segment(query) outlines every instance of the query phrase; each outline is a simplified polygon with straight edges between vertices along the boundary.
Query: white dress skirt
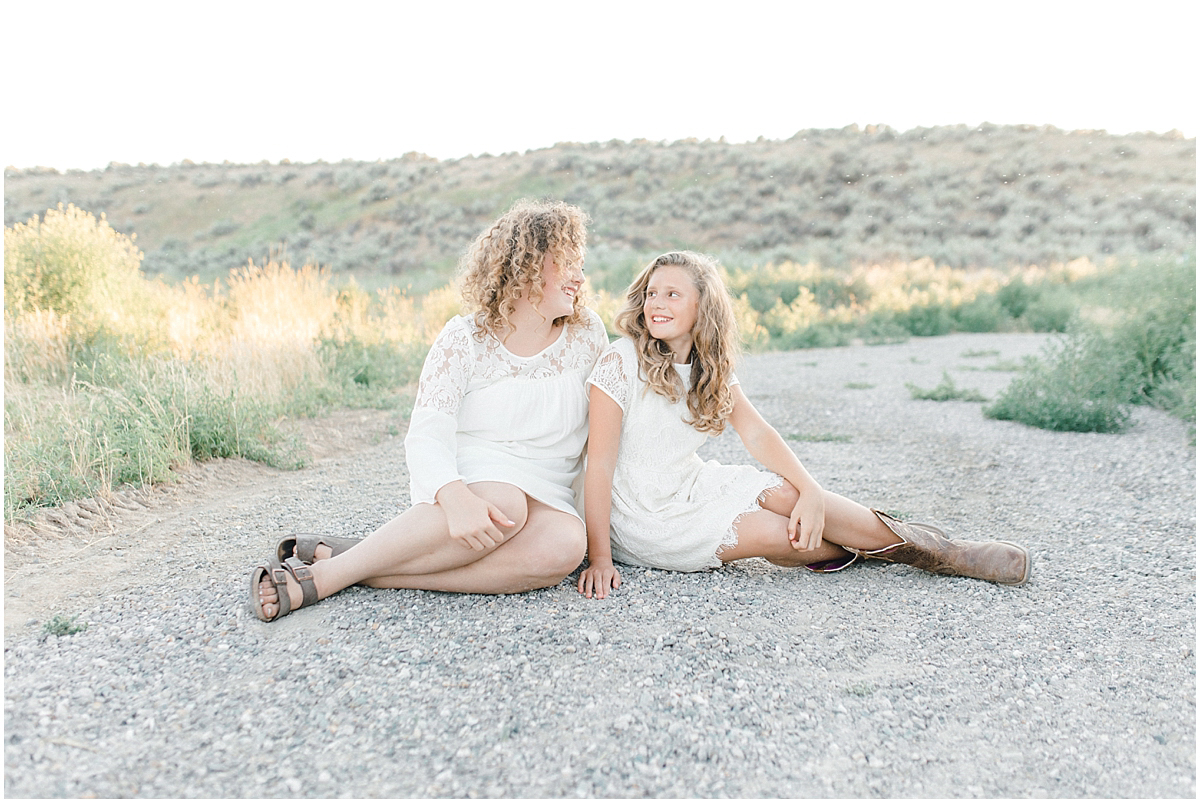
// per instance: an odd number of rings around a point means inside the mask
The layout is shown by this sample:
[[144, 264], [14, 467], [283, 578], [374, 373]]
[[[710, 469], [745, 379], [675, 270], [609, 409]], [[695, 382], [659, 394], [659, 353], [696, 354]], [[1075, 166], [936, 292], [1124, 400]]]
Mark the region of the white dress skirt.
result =
[[[723, 465], [713, 460], [703, 461], [696, 452], [710, 436], [684, 422], [688, 413], [686, 398], [674, 403], [650, 389], [640, 374], [634, 344], [625, 337], [608, 346], [592, 373], [588, 382], [608, 394], [623, 410], [619, 450], [613, 479], [610, 541], [615, 562], [679, 571], [693, 571], [722, 565], [717, 552], [737, 544], [735, 525], [740, 516], [758, 509], [764, 492], [783, 484], [780, 476], [745, 465]], [[686, 388], [690, 383], [690, 365], [677, 365]]]
[[587, 378], [608, 341], [602, 321], [592, 310], [585, 310], [583, 323], [564, 326], [558, 340], [537, 354], [526, 358], [510, 353], [495, 336], [481, 330], [471, 317], [457, 316], [448, 322], [431, 347], [423, 367], [405, 444], [412, 503], [436, 503], [435, 493], [450, 482], [503, 482], [516, 486], [531, 497], [580, 519], [581, 504], [575, 493], [580, 490], [588, 416]]

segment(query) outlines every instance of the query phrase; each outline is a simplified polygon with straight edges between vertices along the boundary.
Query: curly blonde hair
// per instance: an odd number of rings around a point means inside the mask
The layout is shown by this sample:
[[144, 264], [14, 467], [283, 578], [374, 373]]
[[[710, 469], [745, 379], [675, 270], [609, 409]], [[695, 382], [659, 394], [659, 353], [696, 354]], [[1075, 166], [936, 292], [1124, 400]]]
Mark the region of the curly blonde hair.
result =
[[[475, 240], [459, 264], [459, 281], [465, 304], [475, 309], [474, 318], [481, 330], [495, 334], [511, 327], [511, 316], [515, 308], [514, 302], [526, 293], [535, 306], [542, 300], [543, 262], [546, 253], [564, 267], [582, 263], [586, 249], [586, 227], [589, 217], [578, 207], [561, 202], [523, 200], [519, 201]], [[582, 323], [583, 295], [582, 291], [575, 296], [572, 314], [555, 319], [554, 324]]]
[[[675, 403], [686, 395], [689, 417], [686, 422], [701, 432], [721, 434], [735, 405], [730, 383], [740, 343], [732, 299], [723, 281], [715, 258], [689, 251], [679, 251], [662, 254], [644, 268], [627, 291], [626, 302], [615, 318], [615, 328], [634, 342], [641, 374], [651, 389]], [[665, 266], [677, 266], [686, 270], [699, 292], [697, 319], [692, 331], [691, 372], [691, 388], [685, 391], [682, 380], [673, 365], [673, 352], [666, 343], [651, 336], [646, 325], [644, 309], [647, 287], [655, 270]]]

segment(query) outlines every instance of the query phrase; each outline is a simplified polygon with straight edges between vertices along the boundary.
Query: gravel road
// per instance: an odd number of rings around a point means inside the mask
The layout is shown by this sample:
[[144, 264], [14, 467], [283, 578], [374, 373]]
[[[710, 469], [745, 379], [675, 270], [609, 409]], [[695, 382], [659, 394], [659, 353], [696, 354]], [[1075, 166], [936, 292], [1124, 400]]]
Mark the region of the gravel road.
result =
[[[355, 588], [273, 624], [258, 623], [247, 606], [248, 570], [288, 531], [364, 535], [406, 505], [407, 479], [400, 436], [324, 458], [305, 471], [281, 472], [232, 461], [209, 466], [157, 502], [108, 512], [105, 536], [71, 543], [28, 541], [6, 548], [5, 600], [21, 621], [5, 623], [5, 794], [9, 797], [649, 797], [1194, 797], [1196, 793], [1195, 454], [1184, 425], [1154, 410], [1136, 410], [1133, 429], [1121, 435], [1052, 433], [983, 418], [979, 403], [913, 401], [904, 383], [933, 387], [948, 369], [958, 385], [994, 396], [1014, 374], [987, 368], [1040, 351], [1044, 336], [994, 333], [746, 357], [739, 374], [749, 395], [824, 486], [874, 506], [942, 525], [952, 536], [1018, 540], [1035, 556], [1033, 580], [1019, 589], [874, 562], [824, 577], [755, 560], [692, 575], [628, 568], [620, 592], [603, 602], [581, 598], [570, 579], [555, 588], [505, 598]], [[733, 434], [711, 441], [707, 455], [729, 462], [750, 461]], [[88, 625], [75, 635], [44, 635], [43, 624], [58, 613]]]

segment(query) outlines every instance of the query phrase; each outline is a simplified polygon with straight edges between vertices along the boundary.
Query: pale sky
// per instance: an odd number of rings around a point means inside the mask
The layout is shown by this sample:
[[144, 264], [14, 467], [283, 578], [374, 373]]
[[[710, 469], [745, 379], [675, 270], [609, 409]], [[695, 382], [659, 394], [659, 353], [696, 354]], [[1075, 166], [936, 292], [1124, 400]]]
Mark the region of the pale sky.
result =
[[560, 141], [715, 139], [787, 138], [799, 130], [882, 123], [899, 130], [945, 124], [1052, 124], [1064, 129], [1103, 128], [1112, 133], [1179, 130], [1194, 138], [1198, 121], [1194, 0], [990, 2], [836, 2], [653, 2], [518, 2], [253, 2], [25, 2], [7, 2], [2, 13], [0, 162], [18, 167], [99, 168], [110, 163], [239, 162], [391, 159], [413, 150], [441, 158], [542, 148]]

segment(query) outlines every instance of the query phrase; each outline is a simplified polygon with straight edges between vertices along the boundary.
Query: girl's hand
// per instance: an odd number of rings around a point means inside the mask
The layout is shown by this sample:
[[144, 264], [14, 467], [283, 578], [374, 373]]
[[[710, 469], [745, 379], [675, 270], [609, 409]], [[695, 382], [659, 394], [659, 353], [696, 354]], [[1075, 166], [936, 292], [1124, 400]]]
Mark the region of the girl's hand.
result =
[[469, 491], [456, 496], [451, 503], [442, 505], [447, 521], [450, 537], [465, 547], [478, 551], [494, 547], [503, 542], [506, 536], [500, 531], [499, 526], [510, 527], [515, 525], [498, 507]]
[[788, 535], [794, 549], [799, 551], [814, 550], [821, 546], [825, 520], [824, 497], [821, 490], [805, 494], [801, 494], [791, 513], [788, 526]]
[[610, 588], [614, 590], [620, 587], [621, 581], [619, 573], [610, 561], [600, 561], [591, 564], [581, 573], [578, 583], [579, 592], [589, 598], [604, 599], [607, 595]]

